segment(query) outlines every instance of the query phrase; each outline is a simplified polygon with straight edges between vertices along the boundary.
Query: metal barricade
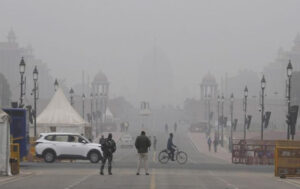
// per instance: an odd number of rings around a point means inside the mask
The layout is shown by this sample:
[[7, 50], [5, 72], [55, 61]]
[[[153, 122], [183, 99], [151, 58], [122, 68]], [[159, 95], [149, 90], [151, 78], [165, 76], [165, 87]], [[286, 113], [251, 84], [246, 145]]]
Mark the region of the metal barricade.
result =
[[300, 141], [277, 141], [276, 143], [275, 156], [275, 176], [280, 176], [280, 177], [284, 176], [293, 177], [299, 177], [300, 175]]
[[237, 164], [258, 165], [256, 164], [265, 165], [272, 165], [274, 164], [274, 160], [275, 142], [277, 141], [267, 140], [262, 141], [260, 140], [233, 140], [232, 149], [232, 163]]

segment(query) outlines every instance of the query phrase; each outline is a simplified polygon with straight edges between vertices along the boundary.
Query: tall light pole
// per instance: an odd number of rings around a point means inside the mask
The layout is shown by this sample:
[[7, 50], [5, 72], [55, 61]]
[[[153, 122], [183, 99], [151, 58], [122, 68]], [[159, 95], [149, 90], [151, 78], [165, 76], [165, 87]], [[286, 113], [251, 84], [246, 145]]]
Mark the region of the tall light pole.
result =
[[221, 128], [221, 144], [223, 148], [224, 142], [224, 130], [223, 132], [224, 128], [224, 97], [222, 94], [221, 103], [221, 115], [222, 119]]
[[218, 128], [217, 133], [217, 138], [219, 143], [219, 137], [220, 131], [219, 133], [220, 128], [219, 130], [220, 124], [220, 112], [219, 111], [220, 107], [219, 109], [220, 103], [220, 97], [218, 94], [217, 101], [217, 114], [218, 118], [217, 123]]
[[247, 104], [248, 90], [247, 86], [245, 86], [244, 93], [244, 140], [246, 140], [246, 130], [247, 116]]
[[20, 105], [18, 106], [22, 107], [23, 105], [23, 97], [25, 94], [24, 87], [25, 83], [24, 78], [25, 69], [26, 65], [23, 56], [22, 58], [19, 65], [19, 69], [21, 77], [20, 90]]
[[59, 87], [59, 84], [57, 79], [55, 79], [54, 86], [54, 90], [57, 91]]
[[83, 92], [82, 99], [82, 116], [84, 120], [85, 114], [85, 95]]
[[[292, 66], [291, 61], [290, 59], [287, 67], [288, 86], [287, 96], [288, 108], [288, 115], [290, 115], [290, 110], [291, 94], [291, 80], [293, 67]], [[287, 138], [289, 141], [290, 137], [291, 126], [289, 123], [287, 126]], [[294, 139], [294, 137], [292, 134], [292, 139]]]
[[38, 87], [37, 83], [38, 79], [38, 72], [37, 67], [36, 65], [33, 71], [33, 75], [34, 87], [33, 92], [34, 90], [34, 137], [38, 136], [37, 135], [37, 125], [36, 121], [37, 115], [37, 102], [38, 98], [37, 93]]
[[264, 92], [266, 85], [266, 81], [264, 75], [263, 76], [261, 80], [261, 88], [262, 92], [261, 95], [261, 140], [263, 140], [263, 136], [264, 124]]
[[229, 144], [230, 148], [230, 151], [232, 151], [233, 137], [233, 109], [234, 97], [233, 92], [230, 97], [230, 109], [231, 119], [231, 123], [230, 138], [230, 146]]
[[[90, 108], [91, 122], [92, 131], [94, 131], [94, 133], [92, 134], [96, 134], [96, 131], [94, 130], [93, 123], [93, 116], [94, 118], [93, 113], [93, 93], [91, 93], [90, 96]], [[94, 135], [92, 136], [95, 137]]]
[[74, 103], [73, 99], [74, 97], [73, 94], [74, 96], [74, 91], [72, 87], [69, 92], [70, 96], [70, 103], [72, 107]]

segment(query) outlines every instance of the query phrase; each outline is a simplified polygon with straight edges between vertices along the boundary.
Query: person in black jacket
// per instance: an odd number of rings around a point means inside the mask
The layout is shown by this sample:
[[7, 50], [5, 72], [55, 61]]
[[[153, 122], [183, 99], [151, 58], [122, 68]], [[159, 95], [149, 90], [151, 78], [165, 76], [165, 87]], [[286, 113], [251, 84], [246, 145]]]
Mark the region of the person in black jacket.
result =
[[146, 135], [145, 131], [142, 131], [140, 136], [137, 137], [135, 142], [135, 146], [138, 152], [139, 157], [138, 168], [137, 166], [137, 171], [136, 175], [139, 175], [140, 170], [142, 162], [144, 163], [145, 173], [147, 175], [149, 175], [148, 170], [148, 162], [147, 164], [148, 156], [148, 149], [149, 149], [151, 145], [151, 141], [149, 139]]
[[112, 139], [112, 135], [113, 134], [109, 133], [108, 138], [105, 139], [105, 140], [101, 146], [103, 153], [102, 164], [100, 170], [100, 174], [103, 175], [104, 175], [103, 171], [107, 160], [108, 160], [108, 174], [111, 175], [112, 175], [111, 168], [112, 170], [112, 166], [113, 154], [116, 150], [116, 144], [114, 140]]

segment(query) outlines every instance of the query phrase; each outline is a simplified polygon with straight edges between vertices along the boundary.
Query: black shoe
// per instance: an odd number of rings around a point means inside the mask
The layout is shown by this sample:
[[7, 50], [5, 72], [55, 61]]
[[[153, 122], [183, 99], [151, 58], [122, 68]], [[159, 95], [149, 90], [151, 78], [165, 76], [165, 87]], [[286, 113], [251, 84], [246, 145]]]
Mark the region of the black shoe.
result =
[[151, 175], [148, 173], [146, 173], [146, 175]]
[[136, 175], [141, 175], [138, 173], [136, 173]]
[[100, 175], [104, 175], [104, 173], [102, 172], [100, 172]]
[[111, 171], [109, 174], [110, 175], [112, 175]]

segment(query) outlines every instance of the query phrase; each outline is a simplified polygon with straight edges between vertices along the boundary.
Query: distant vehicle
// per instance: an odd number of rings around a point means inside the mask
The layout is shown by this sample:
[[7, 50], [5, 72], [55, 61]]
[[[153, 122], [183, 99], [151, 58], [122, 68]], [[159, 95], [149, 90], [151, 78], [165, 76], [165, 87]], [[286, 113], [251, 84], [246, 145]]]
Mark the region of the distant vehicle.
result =
[[36, 152], [36, 156], [44, 159], [45, 162], [50, 163], [54, 162], [57, 159], [88, 159], [92, 163], [98, 163], [102, 159], [103, 155], [100, 144], [94, 143], [90, 143], [89, 140], [79, 134], [73, 133], [41, 133], [39, 138], [36, 142], [35, 150]]
[[131, 135], [127, 134], [123, 135], [119, 140], [119, 142], [118, 142], [121, 148], [133, 148], [134, 144], [133, 146], [133, 137]]
[[206, 122], [197, 122], [199, 123], [194, 123], [190, 125], [190, 129], [189, 127], [190, 132], [206, 132], [208, 128], [208, 123]]

